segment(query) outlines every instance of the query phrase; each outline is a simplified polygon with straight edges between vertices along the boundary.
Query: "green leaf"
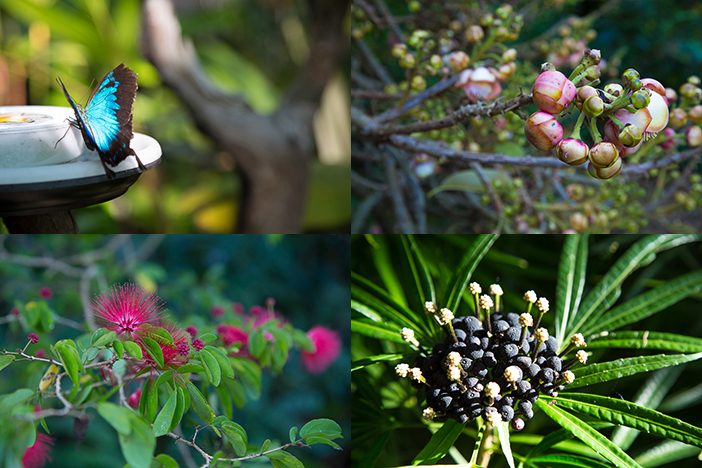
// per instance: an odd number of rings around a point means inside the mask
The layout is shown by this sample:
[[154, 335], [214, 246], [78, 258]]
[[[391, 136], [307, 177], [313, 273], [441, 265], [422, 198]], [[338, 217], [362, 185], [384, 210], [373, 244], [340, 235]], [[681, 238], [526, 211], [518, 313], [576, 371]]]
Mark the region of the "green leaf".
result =
[[141, 325], [141, 330], [145, 337], [152, 339], [158, 343], [165, 345], [173, 346], [174, 342], [173, 338], [169, 331], [164, 328], [155, 326], [145, 323]]
[[647, 372], [658, 369], [696, 360], [702, 358], [702, 353], [696, 353], [694, 354], [687, 354], [665, 355], [666, 354], [617, 359], [617, 360], [594, 364], [579, 368], [577, 368], [573, 371], [576, 377], [574, 382], [567, 387], [570, 389], [608, 381], [625, 377], [643, 372]]
[[199, 352], [200, 358], [204, 367], [208, 379], [214, 386], [218, 386], [221, 382], [221, 370], [219, 364], [217, 360], [210, 352], [204, 349]]
[[271, 464], [274, 468], [304, 468], [304, 466], [300, 460], [299, 460], [291, 454], [283, 450], [279, 450], [267, 454], [266, 457], [270, 460]]
[[630, 427], [666, 438], [702, 447], [702, 429], [654, 410], [620, 399], [582, 393], [561, 393], [555, 399], [559, 406], [569, 408], [584, 414], [590, 415], [600, 420]]
[[112, 345], [116, 355], [121, 359], [124, 355], [124, 345], [118, 340], [117, 340], [112, 343]]
[[375, 236], [371, 244], [371, 253], [373, 261], [379, 276], [386, 290], [390, 297], [404, 308], [408, 308], [407, 300], [404, 294], [404, 289], [400, 282], [395, 269], [395, 262], [391, 258], [388, 245], [388, 241], [383, 237], [379, 236]]
[[550, 404], [551, 398], [540, 398], [536, 400], [536, 404], [544, 413], [595, 451], [619, 468], [637, 468], [639, 465], [622, 450], [584, 421], [571, 414], [555, 405]]
[[118, 359], [113, 365], [112, 369], [115, 376], [120, 380], [123, 378], [126, 372], [127, 364], [126, 360], [122, 359]]
[[231, 362], [229, 358], [225, 352], [219, 348], [211, 346], [204, 346], [206, 347], [202, 350], [206, 350], [216, 359], [223, 376], [225, 378], [231, 379], [234, 378], [234, 371], [232, 367]]
[[124, 341], [123, 345], [127, 353], [132, 357], [138, 360], [140, 360], [144, 357], [140, 346], [136, 343], [132, 341]]
[[300, 429], [299, 434], [302, 439], [306, 439], [309, 437], [325, 437], [331, 439], [342, 438], [341, 428], [338, 423], [330, 419], [321, 418], [319, 419], [315, 419], [308, 422]]
[[15, 359], [15, 355], [4, 355], [0, 356], [0, 371], [11, 364]]
[[97, 404], [97, 411], [103, 419], [107, 422], [120, 434], [128, 435], [132, 429], [130, 418], [131, 411], [128, 409], [109, 402], [102, 402]]
[[147, 383], [145, 389], [140, 399], [144, 401], [144, 415], [147, 421], [153, 421], [156, 415], [158, 408], [158, 387], [154, 379], [150, 379]]
[[677, 441], [666, 441], [653, 447], [637, 456], [636, 461], [646, 468], [651, 468], [661, 466], [665, 466], [669, 467], [675, 462], [680, 460], [698, 455], [700, 451], [697, 447], [687, 445]]
[[[388, 341], [403, 344], [405, 343], [397, 329], [381, 323], [372, 323], [356, 319], [352, 319], [351, 324], [351, 330], [354, 335], [359, 334], [378, 339], [380, 341]], [[352, 300], [352, 309], [358, 311], [359, 304], [354, 304]]]
[[428, 268], [421, 251], [413, 236], [409, 235], [401, 236], [402, 245], [415, 283], [415, 286], [420, 298], [420, 302], [423, 303], [427, 301], [436, 302], [436, 294], [434, 285]]
[[105, 329], [99, 329], [92, 335], [92, 346], [99, 348], [100, 347], [105, 347], [109, 346], [113, 343], [117, 336], [114, 331], [105, 330], [107, 332], [96, 335], [97, 332]]
[[199, 336], [199, 339], [205, 344], [207, 344], [216, 340], [218, 336], [212, 333], [208, 332]]
[[513, 458], [510, 441], [509, 428], [509, 422], [505, 421], [501, 421], [497, 426], [497, 430], [501, 448], [504, 455], [510, 468], [515, 468], [514, 458]]
[[160, 454], [155, 457], [153, 462], [150, 468], [179, 468], [179, 466], [175, 459], [166, 454]]
[[75, 343], [71, 340], [62, 340], [53, 345], [69, 377], [75, 386], [79, 386], [79, 373], [82, 369], [80, 358]]
[[597, 349], [623, 348], [634, 349], [647, 349], [666, 350], [680, 352], [702, 352], [702, 339], [669, 333], [664, 333], [644, 331], [624, 331], [598, 335], [593, 339], [588, 341], [588, 348]]
[[0, 396], [0, 414], [4, 414], [8, 413], [15, 407], [22, 404], [34, 395], [34, 391], [27, 389], [18, 389], [12, 393]]
[[587, 457], [574, 455], [560, 454], [550, 454], [537, 457], [529, 460], [539, 466], [546, 466], [551, 468], [564, 467], [595, 468], [608, 468], [612, 465]]
[[298, 426], [294, 426], [290, 428], [289, 433], [289, 441], [293, 443], [297, 441], [298, 430]]
[[451, 285], [446, 303], [446, 307], [456, 314], [463, 294], [470, 280], [474, 270], [496, 240], [498, 236], [493, 234], [483, 234], [478, 236], [471, 246], [468, 249], [464, 255], [450, 284]]
[[215, 415], [213, 410], [197, 387], [190, 382], [187, 382], [187, 389], [191, 399], [192, 406], [193, 408], [200, 418], [208, 424], [214, 419]]
[[581, 300], [585, 282], [588, 250], [588, 236], [584, 235], [570, 235], [566, 236], [560, 259], [557, 284], [555, 310], [556, 338], [558, 343], [562, 343], [566, 334], [567, 326], [571, 316], [578, 308]]
[[148, 354], [161, 369], [164, 365], [164, 359], [162, 350], [159, 344], [154, 340], [150, 338], [146, 337], [142, 337], [142, 342], [145, 347]]
[[581, 331], [586, 334], [592, 334], [603, 330], [612, 331], [627, 325], [637, 322], [669, 307], [689, 296], [702, 291], [702, 271], [697, 271], [667, 281], [662, 285], [638, 295], [634, 298], [608, 311], [606, 315], [599, 320], [588, 323]]
[[[637, 269], [650, 263], [654, 260], [657, 253], [687, 243], [699, 240], [699, 235], [650, 235], [637, 242], [624, 253], [583, 300], [582, 304], [577, 313], [572, 316], [569, 330], [579, 330], [584, 329], [589, 320], [593, 321], [606, 311], [612, 302], [612, 297], [618, 294], [619, 289], [626, 278]], [[571, 332], [567, 332], [564, 336], [569, 336]]]
[[153, 424], [153, 431], [155, 436], [158, 437], [168, 433], [174, 416], [177, 403], [177, 392], [173, 391], [168, 399], [166, 403], [158, 414]]
[[351, 367], [351, 372], [366, 368], [368, 366], [379, 362], [392, 361], [397, 361], [404, 357], [402, 354], [381, 354], [377, 355], [371, 356], [361, 359], [352, 362]]
[[176, 393], [177, 399], [174, 414], [169, 430], [173, 430], [180, 422], [183, 416], [187, 410], [186, 406], [185, 391], [181, 387], [176, 385]]
[[131, 414], [130, 420], [132, 429], [129, 434], [118, 434], [120, 444], [123, 455], [132, 468], [150, 468], [156, 441], [150, 426], [135, 414]]
[[272, 444], [272, 441], [269, 439], [265, 439], [261, 447], [260, 452], [264, 452], [268, 450]]
[[195, 364], [191, 362], [191, 363], [186, 364], [175, 369], [177, 373], [184, 374], [193, 373], [204, 372], [204, 367], [198, 364]]
[[454, 420], [448, 420], [443, 425], [431, 438], [427, 444], [413, 460], [411, 465], [433, 464], [445, 456], [464, 429], [464, 425], [460, 424]]
[[246, 454], [247, 440], [247, 435], [243, 427], [238, 424], [231, 421], [225, 421], [221, 426], [221, 430], [226, 440], [232, 447], [237, 456], [242, 456]]
[[92, 333], [91, 338], [91, 345], [94, 346], [105, 346], [105, 344], [96, 345], [97, 342], [101, 340], [104, 336], [108, 335], [109, 337], [110, 330], [109, 330], [105, 328], [98, 328]]

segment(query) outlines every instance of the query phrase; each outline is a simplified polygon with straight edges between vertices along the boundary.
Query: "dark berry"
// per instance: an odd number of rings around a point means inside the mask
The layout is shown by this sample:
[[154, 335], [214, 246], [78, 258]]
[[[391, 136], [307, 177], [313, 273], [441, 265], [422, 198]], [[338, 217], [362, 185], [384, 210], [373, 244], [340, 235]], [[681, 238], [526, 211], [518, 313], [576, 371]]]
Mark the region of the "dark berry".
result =
[[456, 383], [452, 383], [448, 388], [449, 393], [453, 394], [457, 394], [460, 393], [460, 388], [458, 384]]
[[503, 347], [498, 348], [499, 356], [504, 359], [508, 359], [513, 357], [517, 355], [519, 350], [516, 344], [508, 343], [502, 346]]
[[521, 329], [517, 327], [509, 327], [505, 333], [505, 337], [509, 340], [515, 343], [519, 341], [521, 334]]
[[546, 367], [550, 367], [551, 368], [555, 371], [560, 372], [562, 369], [562, 360], [556, 356], [554, 356], [547, 359], [546, 363]]
[[504, 396], [501, 401], [503, 405], [512, 406], [514, 405], [514, 399], [513, 397], [508, 395], [509, 396]]
[[528, 368], [532, 363], [532, 359], [528, 356], [518, 356], [517, 358], [516, 356], [514, 363], [524, 370], [528, 369]]
[[470, 388], [474, 387], [478, 382], [478, 379], [474, 377], [469, 377], [465, 382], [466, 386], [467, 386]]
[[483, 415], [487, 420], [488, 415], [492, 413], [496, 413], [497, 412], [497, 408], [490, 406], [488, 406], [483, 409]]
[[518, 391], [522, 394], [526, 394], [531, 388], [531, 385], [529, 381], [523, 380], [517, 384]]
[[545, 350], [549, 352], [550, 353], [556, 353], [558, 349], [558, 345], [557, 341], [554, 336], [549, 336], [545, 343]]
[[483, 357], [484, 353], [482, 349], [477, 349], [479, 350], [472, 351], [469, 355], [471, 359], [475, 361], [480, 359]]
[[458, 422], [462, 424], [466, 424], [469, 420], [470, 419], [468, 415], [464, 414], [459, 414], [456, 419], [457, 419]]
[[461, 342], [463, 342], [467, 337], [467, 335], [465, 331], [460, 329], [454, 329], [454, 333], [455, 333], [457, 339]]
[[451, 396], [447, 395], [444, 395], [439, 398], [439, 407], [444, 410], [448, 408], [453, 400]]
[[478, 330], [482, 330], [483, 328], [482, 324], [480, 320], [473, 316], [467, 316], [463, 318], [464, 328], [469, 334]]
[[493, 328], [493, 332], [496, 333], [502, 333], [506, 332], [509, 328], [509, 323], [503, 320], [499, 320], [494, 324]]
[[483, 350], [487, 350], [488, 349], [490, 345], [490, 341], [489, 338], [485, 337], [481, 337], [483, 338], [480, 338], [480, 345]]
[[542, 355], [541, 355], [537, 357], [536, 362], [539, 366], [543, 366], [544, 362], [545, 364], [546, 358]]
[[472, 400], [480, 398], [480, 393], [476, 391], [472, 390], [469, 390], [466, 394], [466, 398], [470, 400]]
[[433, 398], [438, 398], [442, 391], [440, 388], [434, 388], [430, 390], [430, 397]]
[[478, 348], [481, 347], [481, 340], [479, 337], [475, 336], [470, 336], [466, 341], [469, 345], [474, 346]]
[[543, 368], [539, 374], [539, 379], [545, 383], [549, 383], [553, 382], [555, 375], [554, 377], [554, 372], [552, 369], [548, 368]]
[[502, 419], [506, 421], [510, 421], [514, 416], [514, 411], [512, 407], [508, 405], [503, 405], [500, 409], [500, 413], [502, 417]]
[[513, 327], [520, 327], [519, 318], [519, 314], [515, 313], [508, 313], [504, 319]]
[[472, 364], [472, 360], [468, 358], [462, 358], [460, 362], [461, 367], [465, 370], [471, 369], [470, 368]]
[[532, 403], [528, 401], [522, 401], [518, 403], [518, 408], [521, 413], [524, 414], [527, 412], [532, 410]]
[[489, 351], [486, 351], [483, 355], [482, 359], [482, 363], [486, 365], [488, 367], [493, 367], [496, 365], [497, 361], [493, 352]]

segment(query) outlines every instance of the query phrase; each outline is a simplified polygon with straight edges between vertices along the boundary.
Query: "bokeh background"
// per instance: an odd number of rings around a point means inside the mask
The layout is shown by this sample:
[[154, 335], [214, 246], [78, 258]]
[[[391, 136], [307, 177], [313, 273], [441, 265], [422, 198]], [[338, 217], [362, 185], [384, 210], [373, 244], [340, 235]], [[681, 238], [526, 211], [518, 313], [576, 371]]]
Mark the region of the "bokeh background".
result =
[[[239, 180], [232, 175], [237, 169], [231, 156], [218, 148], [197, 128], [186, 108], [173, 92], [165, 87], [153, 65], [140, 52], [141, 0], [0, 0], [0, 105], [68, 105], [55, 80], [60, 76], [76, 101], [85, 103], [95, 82], [122, 61], [139, 74], [139, 90], [134, 109], [134, 130], [155, 137], [163, 148], [161, 166], [145, 174], [125, 196], [111, 202], [74, 212], [81, 232], [234, 232], [243, 188]], [[307, 2], [294, 0], [175, 0], [175, 5], [183, 36], [191, 40], [206, 75], [225, 92], [243, 96], [257, 113], [269, 114], [276, 110], [310, 50], [311, 23]], [[307, 204], [302, 227], [305, 232], [345, 232], [350, 217], [349, 168], [350, 160], [348, 110], [348, 85], [343, 67], [327, 85], [314, 121], [315, 156], [307, 191]]]
[[[16, 261], [16, 255], [65, 260], [74, 265], [93, 265], [97, 274], [88, 281], [92, 296], [118, 282], [134, 281], [147, 289], [153, 289], [166, 303], [169, 315], [185, 326], [195, 323], [199, 328], [216, 323], [210, 311], [215, 306], [226, 307], [225, 319], [235, 301], [245, 306], [262, 305], [268, 297], [276, 299], [276, 309], [297, 328], [306, 331], [316, 325], [322, 325], [339, 332], [344, 344], [341, 354], [325, 372], [315, 375], [307, 373], [295, 351], [279, 376], [264, 370], [261, 397], [257, 400], [248, 399], [245, 408], [234, 408], [234, 420], [246, 428], [251, 443], [260, 445], [265, 438], [287, 442], [289, 428], [315, 418], [332, 418], [342, 426], [345, 438], [340, 441], [343, 453], [324, 446], [290, 450], [308, 466], [346, 466], [350, 448], [349, 381], [349, 279], [350, 241], [347, 237], [330, 235], [282, 236], [15, 236], [0, 238], [0, 348], [13, 349], [26, 343], [26, 333], [3, 320], [15, 303], [39, 299], [39, 288], [48, 287], [53, 293], [49, 305], [61, 317], [79, 322], [83, 319], [79, 279], [47, 268], [32, 268]], [[72, 418], [48, 418], [47, 422], [55, 439], [52, 467], [122, 466], [123, 460], [115, 431], [92, 411], [85, 441], [79, 442], [75, 438]], [[35, 388], [44, 369], [43, 365], [21, 362], [4, 369], [0, 381], [0, 395], [22, 387]], [[76, 337], [80, 332], [58, 322], [51, 334], [51, 340]], [[173, 441], [160, 438], [156, 453], [167, 453], [182, 461]], [[208, 436], [203, 433], [197, 440], [205, 441]], [[196, 452], [192, 452], [196, 462], [201, 461]]]

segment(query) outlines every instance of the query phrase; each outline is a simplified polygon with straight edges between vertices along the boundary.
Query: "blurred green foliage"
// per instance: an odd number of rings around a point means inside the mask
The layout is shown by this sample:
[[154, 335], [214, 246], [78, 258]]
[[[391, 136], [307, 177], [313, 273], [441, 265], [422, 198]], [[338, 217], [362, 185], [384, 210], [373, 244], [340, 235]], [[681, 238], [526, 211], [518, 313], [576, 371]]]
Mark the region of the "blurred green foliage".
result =
[[[54, 80], [60, 76], [75, 99], [84, 104], [97, 80], [122, 61], [139, 75], [139, 92], [134, 107], [134, 130], [155, 137], [161, 145], [163, 154], [161, 167], [144, 175], [124, 196], [105, 204], [76, 211], [78, 224], [83, 232], [230, 232], [234, 231], [241, 187], [230, 171], [235, 170], [231, 158], [221, 153], [194, 125], [187, 110], [172, 92], [163, 86], [156, 70], [139, 52], [141, 2], [136, 0], [0, 0], [0, 62], [4, 61], [14, 79], [27, 83], [27, 104], [67, 106], [66, 100]], [[266, 113], [275, 110], [300, 61], [300, 49], [305, 51], [307, 38], [303, 35], [306, 16], [304, 3], [291, 4], [277, 12], [273, 5], [247, 0], [228, 0], [200, 6], [195, 1], [178, 13], [184, 35], [193, 41], [204, 70], [217, 85], [229, 92], [243, 95], [257, 112]], [[307, 231], [337, 231], [348, 223], [350, 216], [347, 164], [328, 164], [314, 161], [304, 226]], [[333, 134], [322, 138], [339, 138]]]
[[[182, 326], [195, 325], [200, 330], [214, 327], [218, 323], [236, 323], [232, 304], [240, 303], [247, 307], [264, 304], [267, 298], [275, 298], [277, 310], [298, 329], [307, 330], [316, 325], [322, 325], [337, 331], [345, 343], [349, 342], [349, 277], [350, 243], [346, 237], [326, 235], [286, 236], [202, 236], [172, 235], [161, 238], [141, 235], [112, 237], [93, 235], [69, 236], [14, 236], [5, 239], [4, 247], [13, 254], [62, 259], [75, 262], [77, 258], [87, 259], [98, 275], [90, 283], [91, 296], [117, 283], [132, 281], [149, 290], [153, 290], [165, 301], [168, 315]], [[341, 424], [346, 440], [339, 441], [346, 451], [338, 452], [327, 447], [291, 450], [308, 466], [341, 466], [348, 455], [350, 427], [349, 414], [349, 355], [346, 345], [337, 359], [323, 374], [309, 374], [300, 363], [298, 354], [294, 353], [279, 376], [264, 370], [261, 396], [257, 400], [250, 395], [244, 408], [234, 408], [234, 420], [245, 426], [252, 444], [261, 444], [265, 438], [286, 442], [290, 427], [318, 417], [332, 418]], [[0, 317], [7, 315], [16, 302], [42, 301], [38, 292], [43, 286], [52, 289], [53, 297], [47, 300], [49, 307], [62, 318], [83, 322], [83, 312], [80, 294], [80, 279], [47, 268], [32, 268], [4, 260], [0, 265]], [[84, 441], [75, 440], [72, 418], [48, 418], [47, 423], [56, 441], [52, 466], [119, 466], [123, 463], [116, 435], [101, 418], [92, 417]], [[24, 362], [4, 370], [0, 384], [0, 395], [21, 387], [35, 388], [44, 364]], [[14, 322], [0, 324], [0, 348], [13, 349], [25, 345], [26, 333]], [[64, 325], [59, 318], [51, 333], [42, 333], [37, 349], [63, 338], [75, 337], [78, 332]], [[171, 440], [159, 440], [157, 451], [180, 457]], [[210, 314], [214, 306], [225, 308], [224, 316], [217, 320]], [[76, 464], [78, 450], [82, 465]]]

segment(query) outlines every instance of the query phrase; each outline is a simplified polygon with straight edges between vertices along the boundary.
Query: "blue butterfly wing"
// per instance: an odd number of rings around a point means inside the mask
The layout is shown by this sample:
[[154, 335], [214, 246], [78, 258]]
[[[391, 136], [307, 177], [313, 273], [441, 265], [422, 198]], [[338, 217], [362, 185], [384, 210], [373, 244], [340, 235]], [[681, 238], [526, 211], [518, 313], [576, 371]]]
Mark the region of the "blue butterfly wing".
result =
[[135, 152], [130, 148], [130, 142], [133, 136], [132, 127], [132, 109], [137, 89], [137, 75], [122, 63], [105, 76], [93, 92], [85, 108], [82, 123], [85, 128], [84, 139], [87, 133], [103, 161], [111, 166], [115, 166], [130, 155], [136, 156]]

